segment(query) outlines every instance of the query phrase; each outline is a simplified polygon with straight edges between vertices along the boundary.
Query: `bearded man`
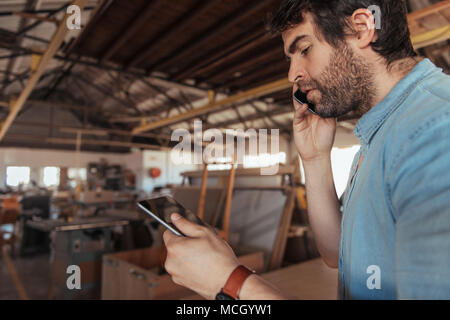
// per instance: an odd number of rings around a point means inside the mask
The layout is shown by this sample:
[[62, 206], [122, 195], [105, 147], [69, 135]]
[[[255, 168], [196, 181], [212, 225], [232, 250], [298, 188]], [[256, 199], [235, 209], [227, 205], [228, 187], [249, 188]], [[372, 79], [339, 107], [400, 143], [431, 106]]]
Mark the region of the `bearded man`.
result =
[[[398, 0], [284, 0], [271, 22], [272, 31], [282, 34], [285, 54], [290, 62], [289, 79], [293, 85], [293, 93], [299, 90], [306, 94], [308, 103], [315, 106], [315, 113], [310, 112], [308, 104], [301, 104], [294, 100], [293, 137], [305, 171], [309, 218], [319, 252], [327, 265], [339, 269], [339, 298], [344, 299], [450, 299], [450, 78], [428, 60], [416, 56], [411, 43], [405, 2]], [[164, 238], [168, 251], [166, 268], [175, 282], [188, 287], [209, 299], [283, 299], [288, 297], [268, 283], [239, 264], [230, 247], [210, 230], [174, 215], [173, 222], [188, 238], [179, 238], [166, 231]], [[351, 112], [361, 116], [354, 133], [362, 145], [354, 161], [346, 190], [340, 202], [336, 193], [331, 166], [331, 152], [336, 132], [336, 119]], [[371, 283], [370, 274], [375, 271], [379, 279]]]

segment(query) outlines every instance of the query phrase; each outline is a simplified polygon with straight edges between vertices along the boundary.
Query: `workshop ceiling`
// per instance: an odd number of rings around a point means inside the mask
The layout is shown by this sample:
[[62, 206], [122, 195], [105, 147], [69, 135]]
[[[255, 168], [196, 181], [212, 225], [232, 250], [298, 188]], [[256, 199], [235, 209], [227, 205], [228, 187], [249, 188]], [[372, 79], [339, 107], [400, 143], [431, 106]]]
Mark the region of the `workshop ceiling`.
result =
[[[36, 135], [38, 131], [48, 138], [74, 138], [73, 133], [61, 132], [60, 127], [102, 128], [110, 132], [131, 131], [139, 126], [184, 114], [208, 104], [213, 90], [217, 101], [287, 77], [288, 69], [280, 37], [270, 37], [266, 29], [267, 15], [277, 9], [280, 0], [241, 1], [237, 0], [179, 0], [175, 1], [155, 0], [89, 0], [82, 16], [82, 31], [69, 34], [6, 136], [1, 145], [25, 145], [73, 148], [73, 144], [62, 145], [53, 142], [29, 143], [19, 137], [24, 131]], [[30, 56], [45, 50], [56, 28], [56, 24], [46, 21], [30, 28], [37, 21], [14, 13], [16, 11], [29, 12], [62, 20], [65, 8], [70, 2], [62, 0], [6, 0], [0, 2], [0, 101], [1, 111], [6, 117], [11, 98], [19, 95], [30, 74]], [[285, 133], [289, 133], [292, 119], [290, 89], [283, 88], [243, 101], [228, 104], [201, 115], [160, 127], [140, 136], [119, 136], [110, 134], [108, 139], [155, 145], [166, 145], [172, 129], [180, 127], [192, 129], [192, 120], [199, 118], [206, 122], [208, 127], [227, 128], [280, 128]], [[417, 33], [431, 31], [450, 21], [448, 8], [419, 18], [412, 25]], [[429, 57], [448, 72], [450, 61], [448, 40], [421, 47], [419, 52]], [[410, 0], [408, 4], [410, 11], [416, 11], [440, 1]], [[109, 146], [85, 146], [100, 151], [125, 151], [129, 148]], [[342, 127], [349, 131], [357, 120], [350, 115]], [[45, 107], [43, 101], [52, 104], [52, 108]], [[44, 130], [45, 124], [52, 129]]]
[[242, 90], [285, 77], [288, 69], [279, 37], [271, 38], [267, 35], [264, 22], [268, 13], [276, 10], [279, 1], [270, 0], [240, 1], [221, 0], [213, 1], [184, 0], [180, 1], [157, 1], [134, 0], [130, 1], [117, 1], [105, 7], [98, 20], [93, 22], [87, 36], [81, 38], [74, 48], [72, 52], [84, 56], [92, 57], [101, 61], [111, 61], [127, 68], [136, 68], [151, 72], [160, 72], [171, 80], [183, 82], [193, 80], [196, 85], [210, 89], [228, 91]]

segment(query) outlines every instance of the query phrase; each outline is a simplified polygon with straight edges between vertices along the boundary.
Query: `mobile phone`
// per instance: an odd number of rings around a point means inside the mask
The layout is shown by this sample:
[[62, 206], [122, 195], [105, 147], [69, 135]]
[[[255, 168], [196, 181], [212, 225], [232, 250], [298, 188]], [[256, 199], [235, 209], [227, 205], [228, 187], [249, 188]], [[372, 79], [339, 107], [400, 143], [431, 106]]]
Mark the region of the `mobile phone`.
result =
[[205, 225], [205, 223], [200, 219], [191, 211], [183, 206], [179, 203], [173, 198], [169, 196], [163, 196], [161, 197], [152, 198], [145, 200], [139, 201], [138, 205], [143, 211], [151, 216], [160, 223], [173, 233], [178, 236], [185, 236], [181, 231], [177, 229], [173, 223], [171, 223], [171, 215], [176, 212], [185, 218], [190, 221], [200, 225]]
[[298, 102], [302, 104], [307, 104], [308, 106], [309, 111], [316, 115], [318, 115], [316, 111], [316, 106], [312, 103], [310, 103], [307, 99], [307, 95], [304, 93], [299, 89], [294, 93], [294, 99]]

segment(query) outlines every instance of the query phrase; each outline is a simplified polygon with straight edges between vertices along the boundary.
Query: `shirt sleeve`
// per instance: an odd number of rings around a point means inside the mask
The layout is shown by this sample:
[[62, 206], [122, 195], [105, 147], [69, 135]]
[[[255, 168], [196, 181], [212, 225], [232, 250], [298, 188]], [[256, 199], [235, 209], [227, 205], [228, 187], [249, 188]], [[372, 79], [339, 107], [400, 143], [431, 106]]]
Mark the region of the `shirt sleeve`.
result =
[[443, 117], [429, 121], [410, 135], [408, 140], [398, 152], [388, 176], [391, 205], [396, 226], [395, 265], [395, 277], [398, 299], [450, 299], [450, 111]]

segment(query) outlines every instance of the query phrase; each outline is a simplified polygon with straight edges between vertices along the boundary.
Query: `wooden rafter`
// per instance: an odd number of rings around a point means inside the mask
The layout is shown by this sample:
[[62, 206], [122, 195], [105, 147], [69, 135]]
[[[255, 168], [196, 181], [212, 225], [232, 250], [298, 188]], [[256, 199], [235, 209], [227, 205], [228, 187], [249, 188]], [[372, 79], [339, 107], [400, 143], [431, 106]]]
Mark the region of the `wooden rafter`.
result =
[[[151, 150], [164, 150], [168, 151], [171, 149], [162, 146], [149, 144], [128, 142], [126, 141], [106, 140], [88, 139], [82, 139], [81, 145], [100, 146], [114, 147], [129, 148], [137, 148]], [[7, 139], [16, 139], [25, 140], [28, 142], [34, 142], [55, 144], [62, 145], [77, 145], [77, 139], [63, 138], [48, 137], [32, 135], [24, 134], [8, 134]]]
[[132, 132], [142, 132], [158, 128], [187, 120], [219, 110], [224, 106], [250, 100], [278, 91], [291, 87], [292, 85], [287, 79], [283, 79], [240, 93], [235, 95], [212, 103], [210, 103], [203, 107], [188, 111], [188, 112], [142, 126], [135, 128]]
[[157, 0], [148, 0], [146, 6], [137, 16], [133, 18], [133, 22], [129, 25], [120, 33], [118, 38], [114, 39], [112, 43], [108, 44], [101, 56], [100, 61], [104, 61], [110, 59], [136, 32], [145, 26], [148, 22], [150, 14], [152, 14], [155, 6], [158, 2]]
[[264, 29], [262, 24], [259, 24], [244, 34], [240, 34], [229, 42], [220, 46], [220, 47], [213, 51], [201, 56], [190, 64], [173, 75], [172, 74], [172, 79], [184, 79], [190, 77], [194, 77], [198, 74], [203, 73], [217, 66], [218, 63], [221, 63], [225, 60], [231, 59], [256, 46], [267, 41], [268, 37], [267, 33]]
[[186, 14], [181, 18], [170, 26], [165, 32], [158, 35], [154, 38], [150, 40], [146, 46], [134, 57], [127, 63], [127, 67], [133, 67], [139, 64], [145, 59], [153, 54], [160, 46], [165, 40], [173, 36], [183, 32], [183, 30], [196, 20], [203, 13], [207, 11], [215, 5], [215, 1], [211, 0], [209, 1], [201, 1], [199, 5], [195, 7]]
[[59, 24], [60, 22], [58, 19], [42, 16], [25, 12], [13, 12], [13, 15], [20, 16], [24, 18], [31, 19], [48, 22], [56, 24]]
[[[34, 105], [40, 107], [48, 107], [64, 109], [80, 110], [88, 112], [103, 112], [101, 107], [78, 105], [66, 103], [52, 102], [41, 100], [27, 100], [26, 104]], [[8, 106], [9, 101], [0, 101], [0, 106]]]
[[[87, 145], [104, 146], [117, 147], [132, 148], [136, 148], [152, 150], [169, 150], [169, 148], [162, 147], [162, 146], [146, 144], [121, 141], [103, 140], [82, 139], [82, 144]], [[45, 142], [56, 144], [64, 144], [62, 145], [68, 144], [77, 145], [77, 139], [55, 138], [45, 138]]]
[[[293, 112], [292, 109], [288, 108], [278, 108], [273, 110], [265, 112], [264, 114], [259, 113], [255, 113], [248, 116], [246, 116], [245, 121], [249, 122], [250, 121], [255, 121], [260, 120], [266, 117], [273, 117], [279, 115], [290, 114]], [[206, 124], [205, 129], [216, 128], [227, 128], [227, 127], [241, 123], [242, 122], [238, 119], [234, 119], [225, 121], [221, 122], [215, 123], [210, 123]]]
[[[25, 103], [38, 82], [40, 78], [60, 46], [69, 30], [66, 25], [68, 15], [66, 14], [63, 20], [60, 24], [51, 41], [48, 47], [41, 58], [35, 71], [31, 75], [24, 89], [15, 103], [12, 107], [6, 119], [1, 126], [0, 135], [0, 141], [1, 141]], [[87, 0], [75, 0], [71, 3], [79, 6], [81, 10], [85, 7]]]
[[67, 56], [70, 56], [74, 49], [78, 46], [90, 35], [92, 30], [98, 22], [105, 14], [108, 10], [110, 6], [114, 3], [114, 0], [100, 0], [97, 6], [92, 14], [92, 18], [84, 29], [80, 36], [75, 39], [71, 44], [67, 50]]
[[155, 66], [163, 70], [168, 66], [178, 63], [185, 57], [191, 56], [195, 53], [198, 52], [203, 45], [211, 41], [219, 34], [224, 32], [233, 26], [243, 21], [252, 15], [265, 7], [274, 0], [256, 0], [258, 1], [253, 1], [240, 8], [230, 15], [215, 25], [193, 42], [190, 41], [182, 46], [183, 50], [177, 50], [171, 55], [157, 62], [148, 69], [152, 70]]
[[445, 0], [427, 7], [413, 12], [408, 15], [408, 22], [411, 35], [411, 39], [414, 47], [416, 49], [422, 48], [436, 43], [450, 39], [450, 0]]

